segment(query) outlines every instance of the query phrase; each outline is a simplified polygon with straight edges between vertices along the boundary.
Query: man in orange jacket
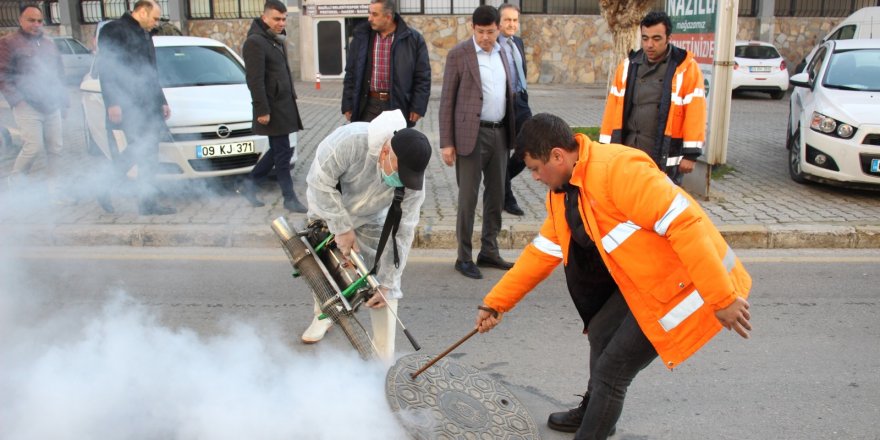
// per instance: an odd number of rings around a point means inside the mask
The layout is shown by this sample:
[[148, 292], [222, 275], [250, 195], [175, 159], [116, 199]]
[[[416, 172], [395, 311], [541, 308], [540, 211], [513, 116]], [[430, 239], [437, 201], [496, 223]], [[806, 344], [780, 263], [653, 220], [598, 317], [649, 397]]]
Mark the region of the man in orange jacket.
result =
[[[550, 274], [561, 261], [564, 265], [570, 293], [584, 322], [591, 348], [588, 389], [580, 408], [551, 415], [548, 424], [553, 429], [575, 432], [577, 439], [605, 438], [615, 430], [629, 383], [658, 355], [670, 370], [684, 361], [725, 327], [748, 339], [751, 329], [748, 296], [752, 281], [742, 264], [698, 204], [668, 178], [644, 152], [617, 144], [601, 145], [580, 134], [574, 136], [569, 126], [559, 117], [541, 113], [525, 123], [517, 140], [517, 150], [535, 179], [550, 187], [546, 202], [548, 215], [538, 235], [524, 250], [514, 266], [488, 293], [477, 316], [476, 327], [484, 333], [498, 324], [500, 317]], [[597, 253], [619, 290], [601, 281], [604, 274], [591, 263]]]
[[692, 172], [695, 162], [702, 152], [706, 126], [706, 102], [703, 76], [693, 54], [669, 43], [672, 27], [670, 17], [663, 11], [654, 11], [646, 15], [640, 23], [641, 39], [641, 50], [632, 53], [618, 65], [607, 100], [600, 133], [599, 142], [621, 144], [640, 149], [652, 157], [659, 167], [679, 185], [684, 174]]

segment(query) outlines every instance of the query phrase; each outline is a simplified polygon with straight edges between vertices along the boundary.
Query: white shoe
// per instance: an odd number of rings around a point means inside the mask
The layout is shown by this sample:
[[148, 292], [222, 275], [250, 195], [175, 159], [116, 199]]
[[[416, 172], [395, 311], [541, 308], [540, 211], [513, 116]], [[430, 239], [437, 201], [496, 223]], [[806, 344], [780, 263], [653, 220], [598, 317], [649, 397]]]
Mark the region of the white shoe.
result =
[[332, 320], [328, 317], [324, 319], [319, 319], [315, 316], [309, 327], [305, 331], [302, 336], [303, 343], [310, 344], [316, 343], [322, 339], [333, 324]]

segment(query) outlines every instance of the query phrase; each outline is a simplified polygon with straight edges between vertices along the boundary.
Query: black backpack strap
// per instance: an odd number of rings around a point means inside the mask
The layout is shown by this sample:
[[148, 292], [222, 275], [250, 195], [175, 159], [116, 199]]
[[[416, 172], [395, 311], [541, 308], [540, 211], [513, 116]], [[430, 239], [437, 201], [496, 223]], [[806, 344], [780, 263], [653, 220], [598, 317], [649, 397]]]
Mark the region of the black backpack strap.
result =
[[375, 275], [379, 264], [380, 258], [384, 250], [385, 245], [390, 235], [391, 236], [394, 255], [394, 264], [397, 269], [400, 264], [396, 238], [402, 216], [402, 210], [401, 203], [403, 202], [405, 187], [397, 187], [394, 191], [394, 197], [385, 220], [376, 252], [373, 268], [371, 269], [370, 273]]

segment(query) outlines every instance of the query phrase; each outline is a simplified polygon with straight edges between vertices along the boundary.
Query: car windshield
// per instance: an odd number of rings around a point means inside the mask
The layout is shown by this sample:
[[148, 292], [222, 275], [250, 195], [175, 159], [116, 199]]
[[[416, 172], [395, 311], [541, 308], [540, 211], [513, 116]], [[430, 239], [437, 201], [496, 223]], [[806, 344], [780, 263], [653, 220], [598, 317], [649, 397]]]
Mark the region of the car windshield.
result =
[[224, 47], [198, 46], [177, 46], [173, 47], [156, 47], [157, 62], [161, 85], [165, 88], [214, 85], [241, 84], [245, 83], [245, 72], [240, 63]]
[[826, 88], [834, 88], [848, 90], [873, 91], [880, 91], [880, 49], [860, 49], [834, 52], [829, 62], [823, 84]]
[[770, 59], [781, 58], [778, 52], [774, 47], [757, 45], [743, 45], [735, 47], [735, 57], [753, 59]]

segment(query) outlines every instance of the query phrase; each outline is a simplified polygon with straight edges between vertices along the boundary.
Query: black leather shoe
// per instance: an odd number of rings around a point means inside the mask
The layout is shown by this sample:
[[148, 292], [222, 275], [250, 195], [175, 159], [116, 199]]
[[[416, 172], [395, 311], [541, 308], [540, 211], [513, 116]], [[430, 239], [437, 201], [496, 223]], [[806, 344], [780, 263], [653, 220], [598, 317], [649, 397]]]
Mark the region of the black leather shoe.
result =
[[144, 202], [139, 205], [139, 211], [140, 215], [167, 215], [174, 214], [178, 211], [172, 207], [159, 205], [155, 202]]
[[500, 256], [496, 257], [487, 257], [482, 254], [478, 254], [477, 261], [477, 266], [482, 267], [489, 267], [504, 270], [508, 270], [513, 267], [513, 263], [503, 260]]
[[[587, 406], [590, 396], [586, 392], [581, 402], [578, 407], [562, 412], [551, 413], [548, 419], [547, 425], [551, 429], [562, 432], [574, 433], [580, 428]], [[607, 435], [611, 436], [616, 433], [616, 426], [613, 426]]]
[[111, 200], [110, 196], [105, 194], [97, 196], [97, 201], [100, 206], [106, 213], [111, 214], [115, 212], [115, 210]]
[[256, 189], [253, 183], [248, 179], [243, 182], [236, 188], [236, 192], [241, 195], [254, 207], [261, 207], [265, 205], [256, 195]]
[[520, 208], [516, 201], [513, 201], [515, 202], [505, 204], [503, 210], [513, 215], [519, 216], [523, 216], [524, 215], [524, 211]]
[[473, 262], [463, 262], [456, 260], [454, 268], [463, 275], [469, 278], [476, 279], [483, 279], [481, 272]]
[[305, 213], [309, 210], [295, 197], [291, 198], [285, 199], [283, 203], [284, 208], [291, 212], [298, 213]]

